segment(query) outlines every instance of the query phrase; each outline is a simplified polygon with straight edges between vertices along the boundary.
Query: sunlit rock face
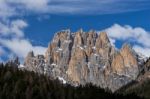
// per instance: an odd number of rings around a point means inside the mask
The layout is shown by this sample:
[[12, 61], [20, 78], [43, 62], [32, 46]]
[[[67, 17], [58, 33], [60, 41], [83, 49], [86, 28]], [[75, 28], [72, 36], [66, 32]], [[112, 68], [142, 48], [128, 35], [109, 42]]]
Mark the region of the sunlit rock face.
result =
[[34, 52], [29, 52], [25, 60], [26, 69], [37, 72], [43, 73], [54, 78], [62, 77], [69, 83], [73, 85], [77, 85], [81, 84], [83, 85], [87, 83], [91, 83], [95, 85], [99, 86], [103, 88], [108, 88], [114, 91], [134, 80], [136, 79], [139, 73], [138, 58], [134, 50], [128, 44], [124, 44], [122, 48], [119, 50], [115, 50], [117, 49], [113, 46], [112, 46], [106, 32], [96, 33], [96, 32], [92, 30], [88, 32], [84, 32], [82, 29], [74, 33], [71, 33], [70, 30], [64, 30], [57, 33], [55, 35], [53, 39], [49, 44], [44, 56], [42, 55], [34, 56]]

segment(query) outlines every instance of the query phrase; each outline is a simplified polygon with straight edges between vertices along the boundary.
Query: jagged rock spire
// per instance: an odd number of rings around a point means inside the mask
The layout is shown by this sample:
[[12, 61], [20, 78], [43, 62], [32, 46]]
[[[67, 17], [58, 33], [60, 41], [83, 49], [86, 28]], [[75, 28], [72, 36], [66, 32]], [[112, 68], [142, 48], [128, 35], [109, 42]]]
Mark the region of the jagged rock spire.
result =
[[31, 60], [31, 59], [35, 57], [34, 54], [34, 53], [35, 52], [32, 51], [28, 52], [27, 56], [26, 56], [24, 61], [24, 65], [29, 65], [29, 64]]
[[81, 46], [83, 46], [83, 41], [82, 34], [82, 30], [81, 30], [75, 34], [74, 41], [74, 47]]
[[96, 41], [96, 47], [99, 48], [103, 48], [110, 45], [110, 42], [106, 32], [101, 32], [98, 37]]

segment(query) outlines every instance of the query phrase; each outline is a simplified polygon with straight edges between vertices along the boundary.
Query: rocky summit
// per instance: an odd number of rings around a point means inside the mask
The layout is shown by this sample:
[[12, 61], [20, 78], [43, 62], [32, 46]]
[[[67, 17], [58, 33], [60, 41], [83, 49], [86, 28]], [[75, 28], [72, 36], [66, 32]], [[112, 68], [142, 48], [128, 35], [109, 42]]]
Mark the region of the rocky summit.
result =
[[54, 79], [58, 78], [58, 79], [62, 80], [63, 83], [68, 83], [74, 86], [83, 85], [88, 84], [86, 83], [91, 83], [94, 85], [109, 89], [113, 91], [115, 91], [125, 85], [129, 83], [137, 78], [141, 71], [141, 68], [138, 55], [131, 47], [130, 45], [126, 44], [124, 44], [120, 50], [117, 49], [113, 46], [111, 44], [106, 32], [97, 33], [94, 31], [84, 32], [82, 29], [74, 33], [70, 32], [70, 30], [64, 30], [57, 33], [55, 35], [53, 39], [49, 44], [47, 50], [44, 55], [39, 55], [35, 56], [33, 51], [29, 52], [26, 58], [25, 59], [24, 66], [25, 64], [25, 69], [36, 72], [40, 73], [53, 77]]

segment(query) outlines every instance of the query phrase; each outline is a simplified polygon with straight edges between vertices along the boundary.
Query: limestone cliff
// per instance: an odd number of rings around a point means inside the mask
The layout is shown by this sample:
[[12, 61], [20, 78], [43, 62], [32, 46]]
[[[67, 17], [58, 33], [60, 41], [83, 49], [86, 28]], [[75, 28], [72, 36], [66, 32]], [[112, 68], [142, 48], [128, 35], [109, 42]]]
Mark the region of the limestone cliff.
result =
[[44, 56], [40, 55], [36, 56], [34, 56], [33, 52], [30, 52], [27, 56], [25, 60], [25, 64], [27, 69], [33, 71], [39, 72], [55, 78], [60, 77], [64, 78], [67, 82], [73, 85], [77, 85], [81, 84], [83, 85], [87, 83], [91, 83], [104, 88], [108, 88], [114, 91], [132, 81], [136, 79], [140, 71], [139, 70], [138, 58], [135, 51], [128, 45], [126, 43], [120, 50], [114, 49], [116, 48], [110, 44], [109, 37], [108, 37], [106, 32], [97, 33], [94, 31], [84, 32], [80, 30], [72, 34], [70, 30], [64, 30], [55, 34], [54, 38], [53, 38], [52, 42], [49, 43], [47, 50]]

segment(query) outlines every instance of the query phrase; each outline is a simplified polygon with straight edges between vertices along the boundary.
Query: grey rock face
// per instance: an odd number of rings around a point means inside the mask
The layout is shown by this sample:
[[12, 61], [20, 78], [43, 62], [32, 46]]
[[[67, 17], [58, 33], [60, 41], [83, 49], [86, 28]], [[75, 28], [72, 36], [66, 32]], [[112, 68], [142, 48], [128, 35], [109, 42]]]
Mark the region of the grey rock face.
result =
[[100, 86], [103, 88], [108, 88], [114, 91], [134, 80], [136, 79], [139, 73], [139, 68], [137, 60], [138, 60], [132, 48], [127, 45], [124, 45], [120, 51], [116, 50], [111, 44], [107, 35], [105, 32], [103, 32], [99, 34], [93, 31], [90, 31], [86, 33], [81, 30], [76, 32], [77, 33], [71, 33], [70, 30], [69, 30], [57, 32], [52, 41], [49, 45], [47, 50], [45, 54], [45, 56], [41, 55], [36, 56], [35, 57], [33, 52], [29, 52], [25, 60], [25, 65], [27, 70], [35, 71], [36, 72], [43, 73], [54, 78], [62, 77], [63, 78], [69, 83], [73, 85], [77, 85], [81, 84], [83, 85], [87, 83], [91, 83], [95, 85]]
[[44, 74], [42, 73], [44, 73], [45, 63], [45, 59], [43, 55], [40, 55], [34, 56], [34, 53], [33, 52], [29, 52], [25, 60], [24, 66], [25, 65], [27, 70], [36, 72]]

